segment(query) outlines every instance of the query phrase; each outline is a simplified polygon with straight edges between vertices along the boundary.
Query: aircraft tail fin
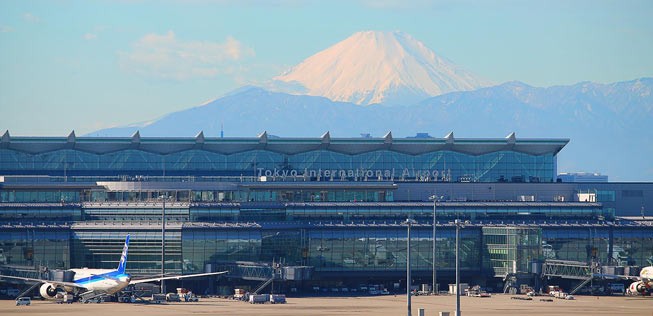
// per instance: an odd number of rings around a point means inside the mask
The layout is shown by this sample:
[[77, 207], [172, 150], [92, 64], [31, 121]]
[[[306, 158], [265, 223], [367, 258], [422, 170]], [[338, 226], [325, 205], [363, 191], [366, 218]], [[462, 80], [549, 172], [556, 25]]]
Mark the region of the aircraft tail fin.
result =
[[117, 271], [121, 273], [124, 273], [125, 271], [127, 259], [128, 250], [130, 235], [129, 237], [129, 233], [126, 237], [125, 242], [121, 256]]

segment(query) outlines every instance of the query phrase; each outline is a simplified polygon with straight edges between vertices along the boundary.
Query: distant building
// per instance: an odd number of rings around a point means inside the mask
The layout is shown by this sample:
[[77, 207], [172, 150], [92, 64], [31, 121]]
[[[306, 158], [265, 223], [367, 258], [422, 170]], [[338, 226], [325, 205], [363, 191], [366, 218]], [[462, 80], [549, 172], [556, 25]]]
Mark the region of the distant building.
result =
[[583, 183], [594, 182], [598, 182], [603, 183], [608, 182], [608, 175], [602, 175], [598, 173], [576, 172], [574, 173], [562, 173], [558, 174], [558, 178], [562, 182], [573, 182], [577, 183], [579, 182]]
[[426, 133], [420, 132], [418, 134], [417, 132], [415, 136], [410, 136], [406, 138], [420, 138], [418, 139], [434, 138], [428, 134], [430, 133]]

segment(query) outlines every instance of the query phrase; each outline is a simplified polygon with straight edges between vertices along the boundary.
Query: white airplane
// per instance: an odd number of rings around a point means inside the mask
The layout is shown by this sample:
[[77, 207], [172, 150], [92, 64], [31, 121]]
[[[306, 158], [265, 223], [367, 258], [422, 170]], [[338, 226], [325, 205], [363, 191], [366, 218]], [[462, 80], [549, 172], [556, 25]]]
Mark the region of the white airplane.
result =
[[63, 292], [72, 293], [76, 295], [83, 296], [111, 295], [122, 290], [130, 284], [134, 284], [172, 279], [180, 279], [215, 275], [227, 273], [228, 271], [205, 273], [162, 277], [164, 276], [133, 280], [129, 274], [125, 272], [129, 242], [129, 235], [127, 235], [120, 260], [117, 269], [91, 269], [85, 268], [68, 270], [74, 272], [73, 282], [68, 282], [29, 278], [0, 275], [0, 278], [14, 279], [33, 282], [42, 283], [39, 291], [42, 297], [46, 299], [56, 299], [57, 295]]
[[648, 266], [641, 269], [640, 273], [639, 278], [635, 278], [635, 282], [631, 283], [628, 289], [628, 293], [632, 295], [638, 295], [636, 294], [644, 295], [648, 294], [653, 293], [653, 266]]

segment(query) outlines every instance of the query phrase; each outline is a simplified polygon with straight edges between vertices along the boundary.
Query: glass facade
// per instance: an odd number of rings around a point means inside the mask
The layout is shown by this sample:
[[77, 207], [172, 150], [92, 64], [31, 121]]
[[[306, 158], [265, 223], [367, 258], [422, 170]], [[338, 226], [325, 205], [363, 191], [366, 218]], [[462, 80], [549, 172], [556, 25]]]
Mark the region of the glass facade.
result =
[[307, 189], [301, 188], [296, 188], [292, 189], [252, 189], [248, 191], [237, 192], [235, 201], [272, 201], [295, 202], [347, 202], [351, 201], [370, 202], [378, 201], [383, 202], [393, 201], [393, 192], [389, 190], [369, 189], [344, 189], [322, 188]]
[[29, 267], [47, 267], [51, 269], [70, 268], [70, 233], [69, 229], [57, 228], [34, 228], [12, 229], [0, 226], [0, 266], [5, 265]]
[[545, 257], [549, 259], [569, 260], [574, 261], [589, 262], [595, 259], [607, 265], [607, 253], [609, 241], [609, 229], [601, 227], [574, 227], [573, 229], [569, 228], [548, 228], [542, 232], [543, 247], [547, 249], [544, 253]]
[[80, 190], [37, 190], [33, 189], [31, 190], [6, 190], [0, 191], [0, 202], [37, 202], [41, 203], [48, 202], [57, 202], [61, 203], [66, 202], [80, 202]]
[[556, 228], [543, 229], [542, 235], [543, 243], [543, 254], [546, 259], [555, 259], [588, 262], [594, 259], [605, 265], [644, 266], [653, 264], [653, 234], [650, 229], [640, 228], [610, 227], [575, 227], [570, 229]]
[[612, 254], [608, 253], [608, 257], [612, 264], [619, 265], [644, 266], [653, 265], [653, 233], [649, 230], [638, 228], [640, 229], [615, 229], [613, 235], [613, 241]]
[[32, 221], [36, 220], [49, 221], [69, 221], [80, 220], [82, 217], [81, 205], [69, 204], [41, 204], [28, 207], [27, 206], [14, 203], [10, 203], [4, 204], [0, 203], [0, 221], [10, 221], [21, 220]]
[[[129, 207], [94, 207], [94, 205], [89, 205], [83, 209], [83, 216], [85, 220], [120, 221], [134, 222], [143, 221], [156, 221], [160, 222], [163, 210], [162, 203], [152, 204], [154, 205], [140, 205]], [[185, 222], [189, 220], [189, 211], [187, 207], [181, 207], [170, 204], [166, 206], [165, 213], [165, 217], [167, 221]]]
[[[369, 227], [362, 229], [350, 229], [319, 227], [290, 230], [225, 230], [189, 229], [183, 231], [183, 261], [187, 263], [185, 273], [196, 272], [207, 264], [218, 265], [238, 261], [263, 262], [282, 262], [287, 265], [314, 266], [316, 272], [350, 272], [354, 271], [391, 272], [399, 273], [406, 270], [407, 230], [396, 224], [394, 228]], [[429, 271], [432, 266], [432, 231], [425, 227], [418, 229], [414, 229], [411, 235], [412, 269], [416, 271]], [[461, 230], [461, 262], [464, 269], [479, 270], [481, 261], [480, 236], [478, 229]], [[453, 251], [455, 242], [455, 230], [451, 228], [444, 228], [439, 232], [436, 265], [443, 270], [453, 270], [455, 266], [455, 255]]]
[[[117, 268], [126, 235], [130, 234], [130, 242], [127, 269], [130, 273], [137, 275], [145, 275], [160, 274], [161, 264], [161, 230], [143, 230], [136, 227], [130, 228], [119, 225], [103, 225], [105, 229], [73, 229], [71, 243], [71, 267], [84, 267], [108, 269]], [[181, 231], [177, 229], [166, 229], [165, 266], [166, 273], [181, 274], [185, 263], [182, 259]]]
[[[398, 227], [391, 229], [368, 228], [364, 229], [329, 229], [310, 231], [308, 247], [309, 251], [308, 265], [315, 267], [316, 271], [355, 271], [360, 270], [369, 271], [406, 272], [407, 227]], [[430, 271], [432, 267], [432, 229], [425, 228], [411, 229], [411, 268], [416, 271]], [[460, 236], [461, 240], [460, 262], [464, 270], [479, 270], [481, 265], [480, 235], [477, 229], [461, 230]], [[439, 270], [453, 270], [455, 266], [455, 229], [450, 227], [445, 229], [438, 229], [436, 253], [436, 264]]]
[[[316, 272], [378, 271], [398, 272], [405, 271], [406, 257], [406, 227], [399, 224], [337, 225], [325, 223], [317, 226], [294, 229], [239, 228], [167, 229], [166, 234], [166, 270], [172, 273], [195, 273], [204, 271], [206, 264], [222, 264], [239, 261], [262, 262], [283, 262], [289, 265], [303, 265], [314, 266]], [[653, 258], [653, 236], [650, 230], [598, 226], [591, 227], [547, 227], [541, 228], [510, 226], [500, 227], [468, 227], [461, 230], [461, 267], [466, 270], [479, 270], [483, 267], [494, 275], [501, 276], [513, 271], [521, 272], [530, 271], [531, 261], [551, 259], [587, 262], [594, 260], [603, 264], [646, 266]], [[131, 241], [128, 270], [136, 274], [158, 273], [160, 269], [161, 233], [153, 223], [148, 230], [130, 229], [105, 223], [102, 230], [77, 228], [46, 231], [42, 229], [0, 229], [0, 264], [19, 266], [47, 266], [51, 268], [89, 267], [100, 268], [114, 268], [117, 264], [125, 236], [130, 233]], [[432, 262], [432, 231], [426, 225], [412, 230], [413, 271], [430, 271]], [[455, 230], [454, 226], [439, 226], [437, 232], [436, 264], [441, 271], [453, 270], [455, 264], [454, 258]]]
[[532, 272], [530, 266], [532, 262], [542, 260], [541, 251], [541, 229], [533, 227], [482, 227], [484, 251], [488, 251], [484, 258], [485, 266], [494, 272], [494, 276], [499, 277], [504, 277], [507, 273], [528, 272]]
[[189, 263], [184, 266], [184, 273], [194, 273], [203, 272], [206, 264], [212, 263], [216, 264], [239, 261], [260, 261], [261, 253], [262, 235], [261, 231], [253, 230], [229, 230], [225, 231], [215, 230], [193, 230], [184, 230], [182, 237], [183, 261]]
[[554, 182], [556, 175], [556, 154], [568, 140], [534, 140], [511, 143], [504, 140], [462, 140], [449, 143], [441, 139], [425, 140], [398, 139], [391, 142], [383, 140], [349, 139], [334, 140], [326, 143], [318, 139], [281, 139], [277, 140], [243, 139], [215, 139], [209, 144], [198, 144], [192, 139], [149, 139], [136, 144], [127, 139], [86, 138], [74, 141], [53, 139], [12, 138], [8, 145], [0, 147], [0, 174], [46, 175], [55, 176], [117, 176], [146, 177], [150, 176], [267, 177], [277, 179], [302, 178], [315, 181], [371, 181], [376, 180], [395, 181], [470, 182]]

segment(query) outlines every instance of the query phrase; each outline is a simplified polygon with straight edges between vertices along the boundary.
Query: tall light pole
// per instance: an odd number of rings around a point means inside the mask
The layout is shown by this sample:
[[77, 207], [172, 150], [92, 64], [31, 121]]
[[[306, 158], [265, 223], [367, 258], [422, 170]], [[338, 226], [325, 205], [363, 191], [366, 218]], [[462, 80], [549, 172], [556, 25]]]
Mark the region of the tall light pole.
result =
[[432, 235], [433, 240], [432, 243], [432, 287], [431, 292], [435, 294], [439, 293], [437, 288], [436, 267], [436, 206], [437, 200], [441, 198], [436, 195], [429, 196], [429, 199], [433, 200], [433, 204]]
[[456, 219], [454, 223], [456, 227], [455, 250], [455, 267], [456, 289], [456, 316], [461, 316], [460, 307], [460, 290], [459, 267], [459, 231], [462, 226], [463, 229], [465, 225], [470, 223], [467, 221], [463, 221]]
[[412, 283], [411, 274], [411, 262], [410, 258], [411, 250], [410, 246], [411, 242], [411, 225], [418, 223], [413, 219], [409, 218], [404, 222], [407, 226], [407, 315], [410, 316], [412, 315], [411, 308], [411, 287]]
[[[170, 197], [166, 194], [164, 195], [159, 195], [158, 199], [162, 200], [162, 224], [161, 231], [162, 235], [161, 242], [161, 275], [162, 279], [165, 275], [165, 225], [166, 223], [165, 218], [165, 214], [166, 200]], [[163, 279], [160, 282], [160, 290], [161, 294], [165, 294], [165, 284]]]

